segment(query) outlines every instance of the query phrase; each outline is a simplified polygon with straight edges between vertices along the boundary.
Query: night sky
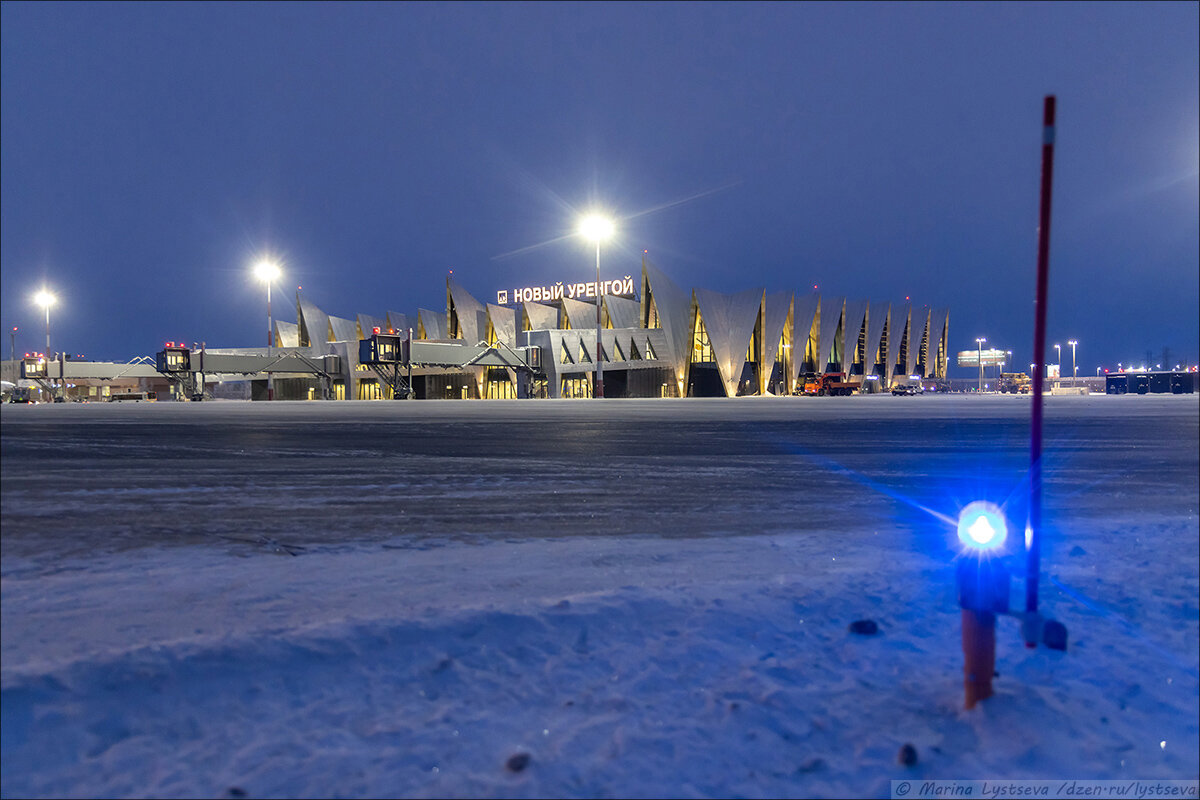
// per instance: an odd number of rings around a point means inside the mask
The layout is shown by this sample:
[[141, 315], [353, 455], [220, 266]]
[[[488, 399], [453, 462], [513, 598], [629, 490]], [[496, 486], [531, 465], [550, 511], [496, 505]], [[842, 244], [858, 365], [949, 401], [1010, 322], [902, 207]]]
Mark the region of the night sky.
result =
[[793, 290], [950, 308], [951, 351], [974, 349], [976, 336], [1013, 353], [1022, 370], [1031, 361], [1043, 96], [1058, 96], [1047, 356], [1075, 337], [1081, 376], [1118, 362], [1197, 361], [1200, 247], [1198, 3], [761, 4], [166, 4], [3, 3], [0, 84], [0, 257], [4, 332], [18, 325], [17, 352], [44, 348], [44, 318], [30, 298], [44, 283], [60, 297], [51, 313], [52, 347], [106, 361], [153, 354], [168, 339], [220, 347], [265, 345], [265, 290], [249, 273], [259, 253], [277, 255], [286, 271], [273, 296], [276, 317], [293, 321], [295, 287], [333, 316], [444, 308], [447, 270], [481, 301], [495, 301], [496, 290], [594, 278], [594, 250], [572, 234], [578, 213], [597, 205], [620, 217], [619, 238], [601, 254], [604, 278], [639, 277], [642, 251], [684, 288]]

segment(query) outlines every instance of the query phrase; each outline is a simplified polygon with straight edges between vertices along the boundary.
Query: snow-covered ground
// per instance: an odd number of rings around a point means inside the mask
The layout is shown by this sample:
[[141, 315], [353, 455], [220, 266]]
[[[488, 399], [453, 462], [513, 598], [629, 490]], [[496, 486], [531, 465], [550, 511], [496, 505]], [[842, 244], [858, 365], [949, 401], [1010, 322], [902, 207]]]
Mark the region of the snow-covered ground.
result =
[[[1196, 779], [1200, 770], [1200, 517], [1200, 407], [1195, 396], [1048, 397], [1042, 609], [1069, 627], [1069, 650], [1025, 649], [1013, 618], [999, 621], [996, 696], [965, 712], [950, 519], [964, 502], [981, 497], [1004, 503], [1023, 522], [1029, 400], [1018, 396], [874, 397], [679, 401], [193, 404], [6, 406], [0, 412], [2, 796], [604, 796], [887, 796], [892, 778]], [[866, 637], [847, 630], [859, 618], [877, 621], [880, 633]], [[917, 749], [915, 766], [896, 760], [906, 742]]]

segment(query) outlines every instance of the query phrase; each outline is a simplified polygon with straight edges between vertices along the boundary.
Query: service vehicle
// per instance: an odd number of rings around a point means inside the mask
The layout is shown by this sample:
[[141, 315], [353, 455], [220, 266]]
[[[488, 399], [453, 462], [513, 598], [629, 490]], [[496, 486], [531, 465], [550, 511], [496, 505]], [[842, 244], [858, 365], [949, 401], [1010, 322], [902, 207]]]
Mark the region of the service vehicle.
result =
[[998, 389], [1001, 393], [1030, 394], [1032, 385], [1031, 378], [1025, 373], [1001, 373], [997, 386]]
[[924, 389], [920, 380], [912, 378], [902, 378], [894, 380], [891, 390], [891, 394], [896, 396], [913, 395], [919, 395], [924, 393]]
[[846, 380], [846, 374], [842, 372], [831, 372], [818, 375], [814, 373], [805, 373], [798, 384], [794, 394], [813, 396], [847, 396], [858, 392], [861, 387], [861, 382]]

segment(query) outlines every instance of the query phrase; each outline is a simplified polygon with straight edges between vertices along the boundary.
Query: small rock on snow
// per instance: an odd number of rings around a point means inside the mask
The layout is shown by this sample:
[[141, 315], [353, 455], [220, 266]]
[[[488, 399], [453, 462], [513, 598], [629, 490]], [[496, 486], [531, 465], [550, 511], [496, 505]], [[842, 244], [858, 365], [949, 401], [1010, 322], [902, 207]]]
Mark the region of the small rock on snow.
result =
[[862, 619], [852, 622], [849, 626], [850, 632], [864, 636], [877, 634], [878, 630], [878, 626], [875, 621], [868, 619]]
[[1066, 627], [1060, 622], [1053, 620], [1048, 620], [1043, 627], [1043, 640], [1046, 647], [1056, 650], [1065, 651], [1067, 647], [1067, 642], [1068, 636]]

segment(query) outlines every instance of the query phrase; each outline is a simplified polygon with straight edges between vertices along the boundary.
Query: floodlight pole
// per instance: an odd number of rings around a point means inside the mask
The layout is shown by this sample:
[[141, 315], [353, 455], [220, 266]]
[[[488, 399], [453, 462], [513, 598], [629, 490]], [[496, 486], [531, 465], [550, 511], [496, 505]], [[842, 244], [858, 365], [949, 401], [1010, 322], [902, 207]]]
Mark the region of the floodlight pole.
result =
[[[268, 341], [267, 350], [268, 360], [272, 356], [273, 338], [273, 324], [271, 308], [271, 285], [272, 281], [268, 278], [266, 282], [267, 286], [267, 309], [268, 331]], [[268, 401], [273, 400], [273, 374], [270, 370], [270, 366], [268, 361]]]
[[1077, 340], [1070, 340], [1069, 343], [1072, 349], [1072, 363], [1073, 367], [1072, 382], [1072, 387], [1074, 387], [1077, 381], [1077, 373], [1076, 352]]
[[[1029, 529], [1026, 533], [1026, 614], [1028, 619], [1037, 613], [1040, 560], [1040, 531], [1041, 527], [1043, 390], [1045, 362], [1045, 343], [1048, 279], [1048, 261], [1055, 126], [1056, 97], [1048, 94], [1044, 100], [1043, 138], [1038, 236], [1034, 342], [1035, 367], [1033, 376], [1031, 423]], [[1037, 632], [1026, 625], [1025, 638], [1027, 647], [1037, 647]]]
[[602, 348], [601, 333], [601, 310], [602, 292], [600, 280], [600, 242], [598, 237], [596, 244], [596, 340], [594, 394], [595, 399], [604, 397], [603, 386]]
[[[51, 303], [47, 302], [45, 305], [45, 333], [46, 337], [45, 354], [45, 359], [48, 369], [52, 359], [50, 345], [51, 341], [50, 336], [50, 307]], [[48, 378], [51, 388], [50, 397], [52, 402], [56, 394], [56, 388], [52, 377]]]
[[983, 384], [983, 374], [982, 351], [982, 343], [986, 341], [986, 338], [977, 338], [978, 356], [977, 355], [978, 367], [978, 386], [977, 391], [982, 394]]

